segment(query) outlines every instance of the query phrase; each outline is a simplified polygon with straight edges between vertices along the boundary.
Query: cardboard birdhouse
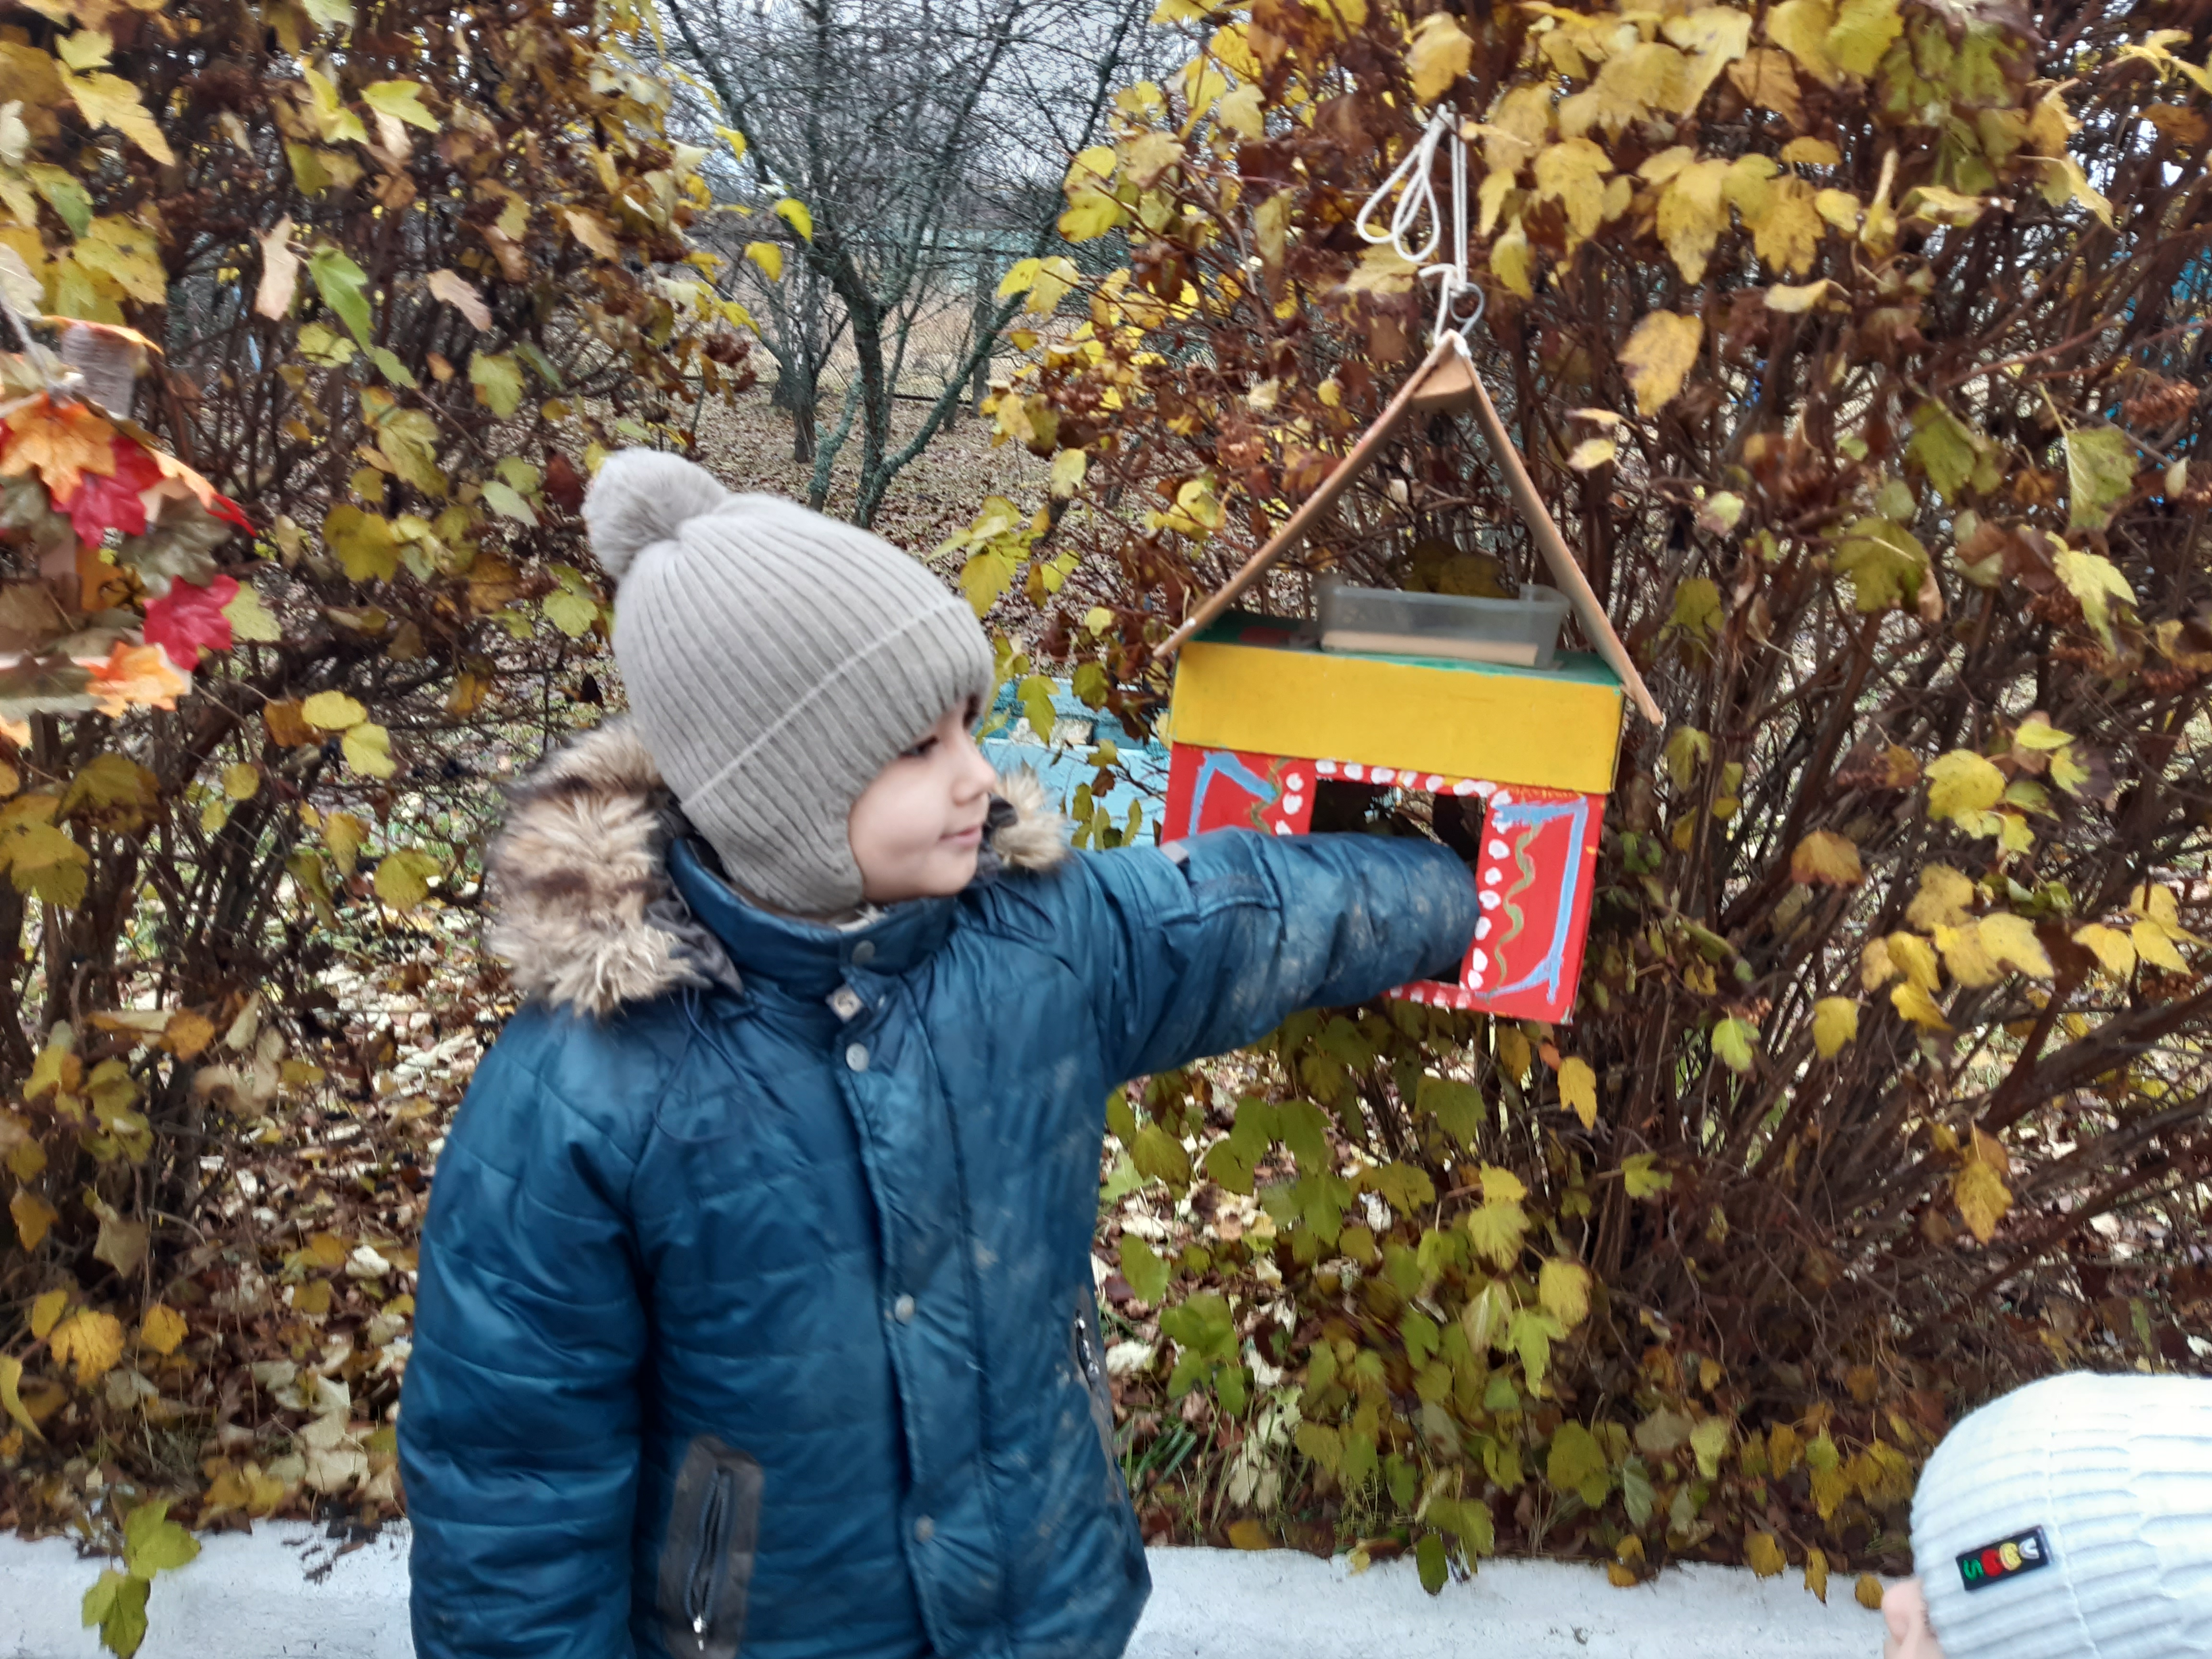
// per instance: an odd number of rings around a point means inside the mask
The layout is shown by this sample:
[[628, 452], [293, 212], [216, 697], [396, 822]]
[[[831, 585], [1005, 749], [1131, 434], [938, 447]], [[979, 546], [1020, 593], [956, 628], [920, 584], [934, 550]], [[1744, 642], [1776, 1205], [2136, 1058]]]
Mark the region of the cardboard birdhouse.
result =
[[[1231, 582], [1161, 647], [1180, 651], [1171, 707], [1170, 787], [1163, 836], [1170, 839], [1228, 825], [1293, 836], [1382, 806], [1393, 806], [1468, 858], [1480, 895], [1479, 929], [1454, 981], [1415, 982], [1392, 994], [1419, 1002], [1557, 1024], [1570, 1018], [1581, 968], [1605, 802], [1614, 776], [1624, 705], [1632, 699], [1656, 725], [1659, 713], [1536, 494], [1456, 335], [1447, 335], [1332, 477]], [[1472, 407], [1504, 466], [1518, 509], [1596, 653], [1419, 642], [1361, 634], [1358, 649], [1329, 649], [1314, 623], [1228, 610], [1229, 601], [1322, 517], [1407, 412]]]

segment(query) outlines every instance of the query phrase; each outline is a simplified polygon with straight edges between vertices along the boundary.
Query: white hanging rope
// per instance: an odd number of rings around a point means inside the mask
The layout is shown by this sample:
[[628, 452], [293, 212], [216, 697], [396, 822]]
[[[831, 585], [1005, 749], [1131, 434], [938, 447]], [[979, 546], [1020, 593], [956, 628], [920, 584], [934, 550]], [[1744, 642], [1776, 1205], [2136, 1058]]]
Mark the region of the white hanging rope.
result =
[[50, 392], [67, 392], [74, 388], [79, 377], [33, 336], [29, 321], [12, 301], [7, 283], [0, 280], [0, 313], [3, 313], [22, 352]]
[[[1362, 207], [1354, 224], [1358, 234], [1371, 245], [1387, 243], [1407, 263], [1418, 268], [1420, 281], [1437, 283], [1438, 300], [1431, 343], [1451, 329], [1465, 338], [1482, 313], [1484, 291], [1470, 276], [1468, 261], [1468, 191], [1466, 145], [1459, 135], [1456, 114], [1449, 106], [1437, 109], [1418, 142]], [[1449, 197], [1449, 222], [1436, 194], [1436, 162], [1439, 147], [1447, 147]], [[1387, 229], [1376, 229], [1370, 222], [1395, 189], [1399, 196]], [[1453, 315], [1460, 299], [1473, 295], [1475, 311], [1462, 320]], [[1437, 257], [1449, 232], [1449, 257]]]

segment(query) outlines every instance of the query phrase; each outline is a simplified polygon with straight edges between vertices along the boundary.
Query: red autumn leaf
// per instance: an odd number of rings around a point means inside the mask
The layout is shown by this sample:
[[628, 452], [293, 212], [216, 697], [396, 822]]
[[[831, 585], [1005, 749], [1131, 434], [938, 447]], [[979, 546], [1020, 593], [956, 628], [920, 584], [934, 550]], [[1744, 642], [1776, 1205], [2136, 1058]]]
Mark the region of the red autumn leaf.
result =
[[198, 664], [200, 647], [226, 652], [233, 646], [231, 624], [222, 610], [238, 592], [238, 582], [228, 576], [216, 574], [204, 589], [180, 581], [173, 582], [168, 593], [147, 605], [143, 634], [146, 642], [161, 646], [179, 668], [189, 670]]
[[143, 533], [149, 523], [141, 492], [161, 482], [161, 471], [144, 449], [131, 440], [118, 436], [112, 441], [113, 472], [106, 477], [86, 470], [71, 494], [56, 500], [56, 508], [70, 517], [78, 536], [87, 547], [99, 546], [111, 528], [130, 536]]
[[249, 535], [257, 533], [256, 526], [238, 503], [217, 493], [209, 505], [209, 510], [216, 516], [227, 521]]

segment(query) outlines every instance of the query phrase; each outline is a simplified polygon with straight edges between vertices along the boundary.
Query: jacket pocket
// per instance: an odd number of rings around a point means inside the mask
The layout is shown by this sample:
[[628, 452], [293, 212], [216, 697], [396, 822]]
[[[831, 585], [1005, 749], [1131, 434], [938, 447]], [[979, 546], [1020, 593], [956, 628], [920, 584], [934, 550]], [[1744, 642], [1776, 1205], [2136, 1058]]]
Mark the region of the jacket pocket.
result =
[[1070, 1339], [1073, 1362], [1088, 1393], [1091, 1415], [1106, 1468], [1104, 1500], [1116, 1517], [1122, 1536], [1126, 1564], [1133, 1582], [1144, 1582], [1145, 1572], [1142, 1537], [1116, 1449], [1112, 1395], [1095, 1298], [1088, 1286], [1077, 1288]]
[[1108, 1467], [1115, 1474], [1115, 1486], [1119, 1489], [1119, 1462], [1115, 1449], [1112, 1395], [1105, 1361], [1095, 1300], [1088, 1289], [1078, 1287], [1070, 1336], [1071, 1357], [1077, 1373], [1086, 1387], [1092, 1419]]
[[757, 1546], [763, 1474], [757, 1460], [708, 1436], [693, 1439], [678, 1473], [658, 1577], [657, 1596], [664, 1644], [674, 1659], [736, 1659], [744, 1630]]

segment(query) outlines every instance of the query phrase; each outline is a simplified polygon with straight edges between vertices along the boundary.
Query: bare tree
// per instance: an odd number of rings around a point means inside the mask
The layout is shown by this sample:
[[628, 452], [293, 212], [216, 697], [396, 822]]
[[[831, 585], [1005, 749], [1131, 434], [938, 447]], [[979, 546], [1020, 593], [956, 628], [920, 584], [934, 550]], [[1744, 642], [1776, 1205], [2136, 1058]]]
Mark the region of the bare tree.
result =
[[[787, 382], [778, 400], [793, 413], [795, 453], [813, 453], [811, 502], [823, 505], [837, 459], [856, 434], [860, 447], [852, 519], [871, 523], [894, 478], [945, 428], [987, 367], [1018, 301], [998, 301], [990, 287], [1006, 265], [1056, 246], [1060, 178], [1071, 157], [1100, 136], [1113, 89], [1141, 70], [1134, 55], [1160, 47], [1144, 28], [1146, 0], [908, 0], [867, 7], [846, 0], [672, 0], [675, 61], [720, 106], [700, 116], [742, 134], [752, 195], [781, 193], [805, 204], [811, 222], [803, 229], [781, 220], [775, 233], [795, 268], [765, 301], [764, 343]], [[892, 404], [925, 335], [951, 320], [958, 345], [933, 353], [933, 397], [918, 428], [894, 447]], [[814, 443], [814, 405], [832, 349], [849, 349], [854, 363], [836, 426]]]

